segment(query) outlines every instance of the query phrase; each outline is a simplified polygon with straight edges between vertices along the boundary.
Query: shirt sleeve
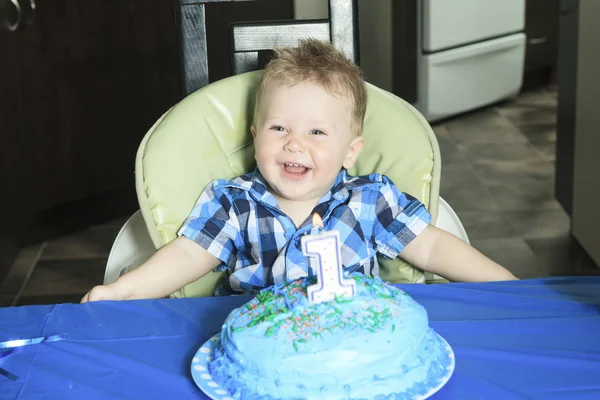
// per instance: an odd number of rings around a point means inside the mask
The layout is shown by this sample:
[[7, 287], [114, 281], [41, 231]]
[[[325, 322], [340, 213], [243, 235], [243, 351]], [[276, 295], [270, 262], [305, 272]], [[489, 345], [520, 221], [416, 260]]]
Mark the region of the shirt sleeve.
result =
[[375, 205], [374, 216], [373, 235], [378, 252], [385, 256], [393, 259], [397, 257], [404, 248], [407, 245], [423, 231], [431, 221], [431, 216], [422, 202], [408, 194], [401, 192], [388, 178], [384, 177], [383, 184], [380, 188]]
[[234, 269], [237, 253], [235, 244], [239, 233], [239, 222], [229, 197], [223, 187], [219, 185], [217, 180], [208, 185], [199, 198], [190, 214], [179, 231], [177, 235], [187, 237], [200, 245], [211, 254], [223, 262], [216, 270]]

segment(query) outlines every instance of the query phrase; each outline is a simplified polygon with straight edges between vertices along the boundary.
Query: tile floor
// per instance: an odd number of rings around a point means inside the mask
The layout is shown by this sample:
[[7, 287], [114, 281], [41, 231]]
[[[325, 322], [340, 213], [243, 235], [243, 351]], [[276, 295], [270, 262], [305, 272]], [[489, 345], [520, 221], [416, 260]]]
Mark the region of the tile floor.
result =
[[[554, 198], [554, 180], [556, 97], [555, 87], [548, 87], [521, 94], [513, 100], [434, 124], [442, 155], [441, 195], [451, 204], [463, 223], [473, 246], [510, 270], [520, 278], [528, 278], [561, 275], [600, 275], [600, 270], [569, 236], [569, 219]], [[6, 279], [0, 283], [0, 306], [77, 302], [88, 289], [102, 281], [106, 262], [113, 240], [127, 217], [23, 249]]]

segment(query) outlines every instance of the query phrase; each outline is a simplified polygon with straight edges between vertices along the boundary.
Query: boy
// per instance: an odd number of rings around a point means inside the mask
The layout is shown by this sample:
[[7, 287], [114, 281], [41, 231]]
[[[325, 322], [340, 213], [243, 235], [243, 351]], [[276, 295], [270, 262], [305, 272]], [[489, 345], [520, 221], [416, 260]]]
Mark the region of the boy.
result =
[[342, 242], [342, 262], [346, 270], [378, 275], [377, 252], [392, 258], [399, 255], [412, 265], [456, 281], [483, 281], [516, 279], [511, 273], [454, 236], [430, 225], [431, 217], [422, 203], [407, 194], [401, 193], [387, 177], [377, 174], [361, 177], [350, 177], [345, 170], [353, 166], [363, 147], [362, 128], [368, 95], [359, 69], [328, 43], [307, 39], [297, 48], [280, 50], [266, 69], [258, 88], [252, 132], [257, 166], [255, 171], [232, 180], [218, 180], [207, 186], [180, 231], [178, 238], [162, 248], [143, 265], [109, 285], [94, 287], [81, 302], [109, 299], [115, 300], [164, 297], [216, 268], [229, 271], [229, 279], [217, 290], [219, 294], [252, 292], [274, 284], [316, 273], [300, 249], [300, 236], [318, 232], [310, 218], [315, 212], [321, 216], [326, 230], [339, 230]]

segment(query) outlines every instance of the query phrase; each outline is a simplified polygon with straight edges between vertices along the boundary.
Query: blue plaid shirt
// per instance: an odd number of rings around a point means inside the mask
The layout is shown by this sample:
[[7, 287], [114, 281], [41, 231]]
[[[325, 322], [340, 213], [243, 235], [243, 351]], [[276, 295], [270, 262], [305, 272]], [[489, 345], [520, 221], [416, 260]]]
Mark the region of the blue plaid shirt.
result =
[[[268, 192], [264, 179], [257, 168], [251, 173], [229, 180], [216, 180], [209, 184], [199, 198], [190, 215], [178, 233], [195, 241], [223, 262], [218, 270], [229, 270], [229, 280], [215, 292], [219, 295], [253, 292], [274, 284], [316, 274], [310, 259], [302, 254], [300, 237], [304, 235], [318, 233], [309, 217], [300, 227], [296, 227], [292, 220], [281, 211], [274, 196]], [[352, 177], [343, 169], [339, 174], [330, 192], [324, 195], [313, 210], [321, 216], [326, 230], [339, 230], [342, 244], [341, 253], [344, 269], [350, 272], [357, 271], [369, 276], [379, 276], [377, 253], [393, 259], [430, 223], [432, 217], [420, 201], [398, 190], [388, 177], [379, 174], [357, 177]]]

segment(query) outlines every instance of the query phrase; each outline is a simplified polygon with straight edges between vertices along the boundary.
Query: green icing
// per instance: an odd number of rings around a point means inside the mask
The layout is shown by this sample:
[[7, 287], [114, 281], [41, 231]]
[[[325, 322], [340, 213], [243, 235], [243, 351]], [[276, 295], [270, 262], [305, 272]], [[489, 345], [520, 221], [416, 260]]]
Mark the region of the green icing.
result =
[[[391, 288], [379, 279], [365, 279], [361, 274], [351, 274], [349, 278], [354, 279], [357, 287], [357, 294], [351, 298], [337, 298], [332, 301], [313, 305], [308, 302], [306, 288], [316, 282], [315, 278], [306, 278], [298, 280], [286, 285], [277, 285], [263, 290], [251, 301], [246, 305], [244, 311], [232, 331], [236, 332], [257, 326], [263, 323], [268, 323], [264, 336], [284, 335], [288, 337], [297, 352], [302, 344], [306, 343], [308, 338], [320, 336], [324, 334], [335, 334], [336, 330], [366, 329], [372, 332], [384, 329], [386, 320], [392, 316], [388, 308], [382, 308], [382, 303], [375, 300], [380, 299], [391, 300], [404, 292]], [[356, 302], [356, 306], [351, 306], [352, 302]], [[392, 326], [392, 333], [396, 327]]]

